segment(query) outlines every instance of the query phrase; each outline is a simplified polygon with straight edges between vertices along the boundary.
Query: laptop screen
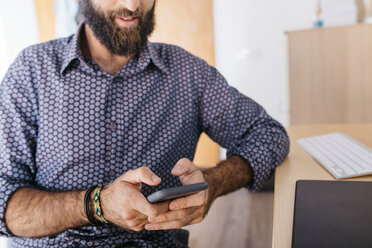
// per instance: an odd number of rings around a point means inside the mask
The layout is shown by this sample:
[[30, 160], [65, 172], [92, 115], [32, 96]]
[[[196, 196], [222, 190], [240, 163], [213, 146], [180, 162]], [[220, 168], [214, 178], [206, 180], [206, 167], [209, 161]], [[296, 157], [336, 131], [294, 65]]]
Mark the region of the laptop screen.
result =
[[372, 247], [372, 182], [340, 181], [323, 181], [301, 180], [296, 182], [296, 188], [293, 229], [292, 248], [339, 248], [346, 247], [350, 248], [367, 247]]

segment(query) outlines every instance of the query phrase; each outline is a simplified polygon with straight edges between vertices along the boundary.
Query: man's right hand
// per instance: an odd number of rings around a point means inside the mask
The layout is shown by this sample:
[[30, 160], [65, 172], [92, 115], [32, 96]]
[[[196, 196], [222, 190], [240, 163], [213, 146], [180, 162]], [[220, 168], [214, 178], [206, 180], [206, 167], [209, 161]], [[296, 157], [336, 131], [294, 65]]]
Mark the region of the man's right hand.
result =
[[156, 204], [150, 204], [141, 192], [141, 182], [151, 186], [155, 186], [161, 183], [161, 179], [147, 167], [140, 167], [140, 168], [133, 170], [127, 172], [118, 178], [112, 183], [104, 187], [101, 193], [101, 206], [106, 220], [125, 229], [140, 232], [148, 222], [149, 217], [153, 218], [169, 210], [169, 202], [167, 202]]

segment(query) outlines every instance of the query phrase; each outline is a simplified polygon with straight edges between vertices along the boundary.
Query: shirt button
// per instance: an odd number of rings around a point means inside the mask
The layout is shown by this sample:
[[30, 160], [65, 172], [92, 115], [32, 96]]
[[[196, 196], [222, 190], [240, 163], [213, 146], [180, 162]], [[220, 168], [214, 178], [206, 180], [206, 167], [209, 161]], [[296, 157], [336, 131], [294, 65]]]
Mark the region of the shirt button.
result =
[[115, 78], [113, 80], [114, 83], [119, 83], [122, 79], [119, 77]]
[[109, 171], [109, 175], [112, 177], [115, 176], [115, 171]]
[[110, 126], [110, 128], [112, 131], [116, 131], [117, 126], [116, 122], [112, 122]]

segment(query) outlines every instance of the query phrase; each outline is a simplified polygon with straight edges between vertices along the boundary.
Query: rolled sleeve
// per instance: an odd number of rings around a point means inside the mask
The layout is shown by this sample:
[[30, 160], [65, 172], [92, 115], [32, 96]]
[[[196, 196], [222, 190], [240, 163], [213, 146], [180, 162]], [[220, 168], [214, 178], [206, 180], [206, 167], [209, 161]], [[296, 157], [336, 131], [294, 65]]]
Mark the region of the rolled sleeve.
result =
[[223, 76], [214, 68], [204, 64], [204, 69], [206, 77], [201, 92], [201, 104], [200, 115], [203, 131], [213, 140], [223, 147], [227, 149], [227, 157], [234, 155], [239, 155], [247, 160], [252, 168], [254, 173], [253, 182], [246, 187], [252, 191], [259, 191], [272, 174], [277, 166], [281, 164], [286, 157], [289, 151], [289, 139], [283, 126], [267, 114], [265, 110], [258, 104], [248, 97], [242, 94], [236, 89], [228, 85]]
[[20, 55], [9, 69], [0, 86], [0, 187], [0, 236], [12, 237], [12, 235], [6, 227], [5, 218], [5, 211], [9, 198], [20, 188], [33, 186], [34, 176], [36, 171], [35, 162], [37, 131], [37, 103], [35, 91], [31, 86], [32, 78], [32, 71], [28, 68], [24, 66], [25, 64], [22, 60], [23, 55]]

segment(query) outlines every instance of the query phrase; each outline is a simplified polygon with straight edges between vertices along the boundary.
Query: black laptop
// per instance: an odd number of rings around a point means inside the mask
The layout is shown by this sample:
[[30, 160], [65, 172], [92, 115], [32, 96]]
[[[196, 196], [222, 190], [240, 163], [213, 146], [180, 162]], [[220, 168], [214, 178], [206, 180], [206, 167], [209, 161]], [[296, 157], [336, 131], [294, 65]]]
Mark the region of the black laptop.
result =
[[327, 181], [301, 180], [296, 182], [296, 190], [293, 227], [292, 248], [367, 248], [372, 247], [372, 182], [338, 181]]

